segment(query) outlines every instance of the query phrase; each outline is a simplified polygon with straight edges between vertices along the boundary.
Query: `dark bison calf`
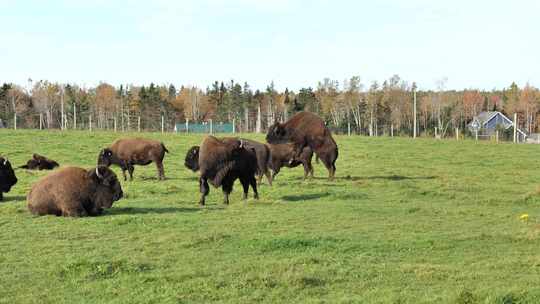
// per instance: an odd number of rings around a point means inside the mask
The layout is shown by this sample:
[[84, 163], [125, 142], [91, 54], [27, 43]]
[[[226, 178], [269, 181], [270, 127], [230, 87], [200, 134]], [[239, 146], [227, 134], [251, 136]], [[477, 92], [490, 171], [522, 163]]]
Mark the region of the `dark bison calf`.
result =
[[122, 189], [114, 172], [106, 167], [99, 166], [88, 171], [84, 169], [75, 167], [68, 167], [54, 172], [46, 176], [33, 185], [27, 196], [28, 208], [33, 215], [45, 215], [49, 214], [59, 216], [70, 216], [74, 217], [89, 216], [94, 216], [102, 214], [104, 208], [111, 208], [113, 203], [123, 197]]
[[326, 126], [322, 118], [310, 112], [299, 112], [282, 124], [277, 122], [269, 128], [266, 138], [267, 142], [271, 144], [290, 143], [294, 143], [297, 156], [299, 156], [305, 146], [309, 146], [313, 150], [323, 163], [328, 170], [330, 179], [334, 179], [336, 168], [335, 163], [338, 157], [338, 147], [330, 131]]
[[60, 166], [57, 162], [46, 157], [38, 154], [33, 154], [32, 159], [28, 160], [26, 165], [21, 166], [20, 168], [32, 170], [51, 170]]
[[302, 164], [304, 168], [304, 178], [305, 180], [309, 174], [313, 178], [313, 169], [311, 161], [312, 159], [313, 153], [312, 149], [308, 146], [304, 147], [299, 156], [297, 155], [293, 144], [267, 144], [270, 151], [270, 155], [269, 168], [273, 171], [272, 178], [276, 177], [282, 167], [286, 167], [293, 168], [298, 166]]
[[254, 197], [258, 200], [257, 183], [255, 177], [257, 169], [257, 159], [253, 150], [249, 151], [244, 145], [243, 141], [236, 138], [227, 138], [219, 139], [212, 136], [207, 136], [203, 141], [200, 147], [193, 147], [187, 152], [185, 163], [186, 167], [194, 171], [200, 170], [199, 186], [201, 194], [199, 203], [201, 206], [205, 205], [205, 198], [209, 193], [209, 182], [216, 188], [221, 186], [224, 194], [224, 203], [229, 205], [229, 196], [233, 189], [233, 185], [236, 179], [240, 179], [244, 192], [244, 199], [247, 199], [250, 184], [254, 192]]
[[161, 142], [154, 140], [138, 138], [134, 138], [132, 139], [118, 139], [108, 148], [101, 150], [98, 157], [98, 165], [109, 166], [113, 164], [120, 166], [123, 174], [124, 180], [127, 180], [126, 174], [126, 170], [129, 172], [130, 180], [133, 180], [134, 165], [140, 165], [144, 166], [154, 162], [156, 165], [158, 172], [158, 177], [161, 181], [165, 179], [163, 164], [163, 160], [166, 152], [169, 152]]
[[16, 177], [13, 169], [10, 162], [9, 162], [7, 158], [0, 157], [0, 201], [4, 200], [3, 199], [3, 193], [8, 193], [11, 189], [17, 182], [18, 181]]

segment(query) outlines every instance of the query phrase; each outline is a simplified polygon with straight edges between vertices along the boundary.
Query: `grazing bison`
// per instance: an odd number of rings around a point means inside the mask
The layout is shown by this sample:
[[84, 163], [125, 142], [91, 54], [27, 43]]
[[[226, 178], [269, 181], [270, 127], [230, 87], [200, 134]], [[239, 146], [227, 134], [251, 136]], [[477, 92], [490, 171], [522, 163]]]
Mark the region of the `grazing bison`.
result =
[[102, 214], [104, 208], [111, 208], [113, 203], [123, 197], [123, 194], [121, 186], [114, 172], [105, 166], [99, 166], [88, 171], [84, 169], [75, 167], [67, 167], [54, 172], [46, 176], [33, 185], [27, 196], [28, 208], [33, 215], [45, 215], [49, 214], [59, 216], [70, 216], [74, 217], [89, 216], [94, 216]]
[[109, 166], [113, 164], [120, 166], [123, 174], [124, 180], [127, 180], [126, 174], [126, 170], [129, 172], [130, 180], [133, 180], [134, 165], [140, 165], [144, 166], [154, 162], [157, 167], [159, 180], [164, 180], [165, 178], [163, 164], [163, 160], [166, 152], [169, 152], [161, 142], [154, 140], [138, 138], [131, 139], [118, 139], [108, 148], [101, 150], [98, 157], [98, 165]]
[[[270, 150], [266, 145], [253, 140], [245, 139], [240, 139], [242, 142], [245, 149], [249, 152], [254, 154], [257, 160], [257, 170], [256, 174], [258, 177], [258, 183], [261, 184], [263, 176], [266, 175], [269, 185], [272, 185], [272, 176], [269, 170], [270, 158]], [[199, 152], [200, 146], [193, 146], [187, 152], [184, 165], [189, 169], [196, 173], [199, 169], [197, 162], [198, 162]]]
[[20, 168], [32, 170], [51, 170], [60, 166], [57, 162], [46, 157], [38, 154], [33, 154], [32, 159], [28, 160], [26, 165], [21, 166]]
[[219, 139], [212, 136], [207, 136], [203, 141], [200, 147], [192, 147], [186, 156], [185, 166], [194, 171], [200, 170], [199, 184], [201, 195], [199, 203], [201, 206], [205, 205], [205, 198], [209, 193], [209, 182], [216, 188], [221, 186], [224, 194], [224, 203], [229, 205], [229, 195], [233, 189], [233, 185], [236, 179], [240, 179], [244, 192], [244, 199], [247, 199], [250, 184], [254, 192], [254, 197], [258, 200], [257, 183], [255, 177], [257, 169], [257, 159], [253, 150], [245, 147], [243, 141], [236, 138], [225, 138]]
[[11, 165], [11, 164], [7, 158], [0, 157], [0, 201], [4, 200], [3, 199], [3, 193], [8, 193], [11, 189], [17, 182], [18, 181], [16, 177], [13, 169]]
[[298, 166], [302, 164], [304, 168], [304, 178], [305, 180], [309, 174], [313, 178], [313, 169], [311, 161], [313, 155], [313, 151], [309, 146], [305, 146], [299, 156], [297, 156], [293, 144], [287, 143], [289, 144], [269, 144], [267, 145], [270, 151], [270, 155], [269, 168], [273, 171], [272, 178], [276, 177], [282, 167], [286, 167], [293, 168]]
[[328, 170], [330, 179], [334, 178], [336, 169], [335, 164], [338, 154], [338, 147], [330, 131], [325, 125], [324, 121], [318, 116], [310, 112], [299, 112], [284, 123], [276, 123], [270, 127], [266, 137], [267, 142], [271, 144], [277, 144], [290, 142], [294, 144], [297, 157], [301, 154], [304, 147], [308, 146], [313, 150], [323, 163]]

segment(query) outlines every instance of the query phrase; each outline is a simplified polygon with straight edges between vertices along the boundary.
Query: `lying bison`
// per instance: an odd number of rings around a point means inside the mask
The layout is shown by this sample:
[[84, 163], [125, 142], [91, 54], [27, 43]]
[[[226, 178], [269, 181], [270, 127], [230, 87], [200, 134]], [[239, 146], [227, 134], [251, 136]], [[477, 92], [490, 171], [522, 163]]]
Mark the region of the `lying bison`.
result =
[[312, 150], [309, 146], [305, 146], [298, 157], [293, 144], [287, 143], [289, 144], [269, 144], [267, 145], [270, 151], [270, 155], [269, 168], [273, 171], [272, 178], [276, 177], [282, 167], [286, 167], [293, 168], [298, 166], [302, 164], [304, 168], [304, 178], [305, 180], [309, 174], [313, 178], [313, 168], [311, 162], [313, 154]]
[[199, 186], [201, 194], [199, 203], [201, 206], [205, 205], [205, 198], [209, 193], [208, 181], [216, 188], [221, 186], [224, 194], [224, 203], [229, 205], [229, 195], [233, 189], [233, 185], [236, 179], [240, 179], [244, 192], [244, 199], [247, 199], [250, 184], [254, 192], [254, 197], [258, 200], [257, 183], [255, 177], [257, 169], [257, 159], [253, 150], [249, 151], [244, 145], [243, 141], [236, 138], [225, 138], [221, 139], [211, 136], [207, 136], [203, 141], [200, 147], [192, 147], [186, 156], [185, 165], [195, 172], [200, 170]]
[[324, 121], [318, 116], [310, 112], [301, 112], [296, 114], [284, 123], [276, 123], [270, 127], [266, 137], [267, 142], [271, 144], [277, 144], [290, 142], [294, 144], [297, 157], [301, 154], [304, 147], [309, 146], [318, 156], [328, 170], [330, 179], [334, 178], [336, 169], [335, 165], [338, 155], [338, 147], [330, 131], [325, 125]]
[[113, 203], [123, 197], [123, 194], [121, 186], [114, 172], [102, 165], [88, 171], [84, 169], [75, 167], [67, 167], [52, 173], [46, 176], [33, 185], [27, 196], [28, 208], [33, 215], [49, 215], [78, 217], [85, 216], [96, 216], [102, 214], [104, 208], [111, 208]]
[[8, 193], [11, 189], [17, 182], [18, 181], [16, 177], [13, 169], [10, 162], [9, 162], [7, 158], [0, 157], [0, 201], [4, 200], [3, 199], [3, 193]]
[[109, 166], [113, 164], [120, 166], [123, 174], [124, 180], [127, 180], [126, 174], [126, 170], [129, 172], [130, 180], [133, 180], [134, 165], [140, 165], [144, 166], [153, 162], [156, 164], [158, 172], [158, 177], [161, 181], [165, 179], [163, 164], [163, 160], [166, 152], [169, 152], [161, 142], [154, 140], [138, 138], [134, 138], [132, 139], [118, 139], [108, 148], [101, 150], [98, 157], [98, 165]]
[[26, 165], [21, 166], [20, 168], [32, 170], [51, 170], [60, 166], [57, 162], [46, 157], [38, 154], [33, 154], [32, 159], [28, 160]]

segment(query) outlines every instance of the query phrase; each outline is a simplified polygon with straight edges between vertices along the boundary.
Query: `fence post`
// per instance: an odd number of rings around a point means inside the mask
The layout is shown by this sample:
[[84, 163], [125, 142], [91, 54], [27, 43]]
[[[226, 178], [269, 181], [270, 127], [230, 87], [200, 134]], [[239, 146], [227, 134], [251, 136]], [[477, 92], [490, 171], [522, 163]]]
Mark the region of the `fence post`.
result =
[[214, 120], [210, 119], [210, 133], [212, 136], [213, 132], [213, 121]]
[[435, 127], [435, 138], [438, 138], [438, 127]]
[[475, 140], [478, 141], [478, 130], [475, 130]]
[[459, 128], [456, 128], [456, 140], [459, 140]]
[[517, 118], [518, 120], [517, 115], [517, 113], [514, 113], [514, 125], [513, 142], [516, 143], [517, 143], [517, 129], [518, 123]]
[[391, 124], [391, 137], [393, 137], [393, 124]]
[[138, 124], [137, 127], [139, 133], [140, 131], [141, 119], [139, 115], [138, 118]]
[[89, 131], [92, 132], [92, 115], [89, 115]]
[[161, 119], [161, 132], [164, 133], [164, 117], [162, 114]]
[[499, 143], [499, 130], [496, 130], [496, 143]]
[[39, 116], [40, 117], [39, 120], [39, 127], [41, 131], [43, 127], [42, 120], [42, 115], [44, 114], [40, 113]]
[[114, 120], [114, 131], [116, 134], [117, 130], [117, 119], [115, 115]]
[[186, 133], [189, 133], [189, 119], [186, 118], [186, 123], [185, 121], [186, 129]]
[[351, 125], [349, 120], [348, 123], [348, 136], [351, 136]]
[[233, 118], [233, 127], [232, 125], [233, 128], [232, 133], [235, 134], [236, 132], [235, 122], [235, 118]]
[[17, 115], [18, 114], [14, 113], [14, 130], [17, 130]]
[[77, 128], [77, 122], [76, 109], [76, 105], [74, 102], [73, 106], [74, 120], [74, 130], [78, 129]]

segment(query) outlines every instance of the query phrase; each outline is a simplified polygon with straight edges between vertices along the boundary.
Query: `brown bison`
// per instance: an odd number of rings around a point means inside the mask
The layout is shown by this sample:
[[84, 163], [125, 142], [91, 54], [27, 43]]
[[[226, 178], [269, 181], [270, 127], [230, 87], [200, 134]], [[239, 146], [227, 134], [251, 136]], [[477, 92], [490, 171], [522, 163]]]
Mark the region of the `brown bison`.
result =
[[310, 112], [299, 112], [284, 123], [276, 123], [270, 127], [266, 137], [267, 142], [271, 144], [277, 144], [290, 142], [295, 145], [296, 154], [298, 159], [304, 147], [308, 146], [313, 150], [323, 163], [328, 170], [330, 179], [334, 178], [336, 169], [335, 164], [338, 157], [338, 147], [330, 131], [326, 126], [322, 118]]
[[123, 174], [124, 180], [127, 180], [126, 174], [126, 170], [129, 172], [130, 180], [133, 180], [134, 165], [140, 165], [144, 166], [153, 162], [156, 164], [158, 172], [158, 177], [161, 181], [165, 179], [163, 164], [163, 160], [166, 152], [169, 152], [162, 142], [154, 140], [139, 138], [131, 138], [129, 139], [118, 139], [108, 148], [101, 150], [98, 156], [98, 165], [109, 166], [113, 164], [120, 166]]
[[305, 146], [299, 156], [297, 156], [293, 144], [287, 143], [289, 144], [267, 144], [270, 151], [270, 155], [269, 168], [273, 171], [272, 178], [276, 177], [282, 167], [286, 167], [293, 168], [298, 166], [302, 164], [304, 168], [304, 178], [305, 180], [309, 174], [313, 178], [313, 168], [311, 163], [313, 152], [309, 146]]
[[233, 185], [236, 179], [240, 179], [244, 192], [244, 199], [247, 199], [250, 184], [254, 192], [255, 199], [258, 199], [257, 184], [255, 177], [257, 170], [257, 160], [255, 152], [250, 148], [244, 147], [243, 141], [236, 138], [225, 138], [219, 139], [212, 136], [207, 136], [203, 141], [200, 147], [192, 147], [186, 156], [185, 165], [195, 172], [200, 170], [199, 186], [201, 194], [199, 203], [201, 206], [205, 205], [205, 198], [209, 193], [209, 182], [216, 188], [221, 186], [224, 194], [224, 203], [229, 205], [229, 195], [233, 189]]
[[16, 177], [13, 169], [11, 165], [11, 164], [7, 158], [0, 157], [0, 201], [4, 200], [3, 199], [3, 193], [8, 193], [11, 189], [17, 182], [18, 181]]
[[33, 215], [49, 215], [78, 217], [85, 216], [96, 216], [102, 214], [104, 208], [111, 208], [113, 203], [123, 197], [123, 194], [121, 186], [114, 172], [105, 166], [99, 166], [88, 171], [84, 169], [75, 167], [67, 167], [54, 172], [46, 176], [33, 185], [27, 196], [28, 208]]
[[26, 165], [21, 166], [20, 168], [32, 170], [51, 170], [60, 166], [57, 162], [46, 157], [38, 154], [33, 154], [32, 159], [28, 160]]
[[[268, 181], [271, 186], [272, 184], [272, 176], [269, 170], [270, 158], [270, 150], [266, 145], [253, 140], [245, 139], [240, 139], [243, 143], [244, 148], [249, 152], [254, 154], [257, 160], [257, 169], [258, 183], [261, 184], [264, 175], [266, 176]], [[199, 152], [200, 146], [193, 146], [187, 152], [184, 165], [189, 169], [196, 173], [199, 170], [197, 162], [198, 162]]]

